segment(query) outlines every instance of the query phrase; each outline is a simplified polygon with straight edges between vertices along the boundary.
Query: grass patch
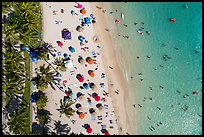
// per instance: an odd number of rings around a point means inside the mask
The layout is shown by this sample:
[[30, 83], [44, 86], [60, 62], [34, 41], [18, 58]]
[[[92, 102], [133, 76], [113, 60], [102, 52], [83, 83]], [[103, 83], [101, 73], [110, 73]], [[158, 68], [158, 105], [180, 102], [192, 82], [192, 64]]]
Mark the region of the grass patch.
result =
[[[25, 91], [24, 89], [23, 99], [25, 99], [29, 104], [30, 102], [30, 81], [28, 80], [26, 80], [25, 85]], [[28, 52], [24, 52], [24, 56], [26, 60], [25, 61], [25, 66], [27, 70], [28, 76], [29, 78], [30, 76], [30, 57]]]
[[[27, 113], [29, 119], [30, 119], [30, 80], [26, 80], [25, 83], [25, 87], [23, 97], [24, 101], [25, 99], [27, 104], [28, 102], [28, 109], [26, 109], [26, 113]], [[28, 52], [22, 52], [24, 53], [25, 61], [25, 68], [27, 69], [28, 77], [29, 79], [30, 77], [30, 57]], [[30, 132], [30, 128], [27, 129], [29, 129], [28, 134]], [[29, 120], [29, 124], [26, 125], [30, 125], [30, 120]], [[25, 105], [27, 105], [26, 103]]]

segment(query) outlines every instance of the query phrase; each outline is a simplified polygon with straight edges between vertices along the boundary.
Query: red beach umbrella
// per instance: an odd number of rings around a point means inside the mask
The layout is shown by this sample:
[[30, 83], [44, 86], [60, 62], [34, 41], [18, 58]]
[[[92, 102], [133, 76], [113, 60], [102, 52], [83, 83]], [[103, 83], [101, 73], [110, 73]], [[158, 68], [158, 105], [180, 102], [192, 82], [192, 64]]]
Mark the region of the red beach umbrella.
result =
[[83, 82], [84, 80], [84, 79], [83, 75], [79, 74], [77, 74], [76, 77], [79, 81], [79, 82]]
[[105, 135], [110, 135], [108, 131], [103, 134]]
[[76, 78], [80, 81], [78, 82], [83, 82], [85, 80], [83, 79], [85, 78], [81, 77]]
[[63, 43], [61, 41], [57, 41], [58, 46], [62, 47], [63, 45]]
[[100, 96], [97, 95], [95, 98], [96, 101], [100, 101]]
[[67, 92], [65, 92], [68, 97], [71, 95]]
[[87, 134], [88, 133], [91, 133], [92, 132], [92, 128], [90, 127], [86, 129]]

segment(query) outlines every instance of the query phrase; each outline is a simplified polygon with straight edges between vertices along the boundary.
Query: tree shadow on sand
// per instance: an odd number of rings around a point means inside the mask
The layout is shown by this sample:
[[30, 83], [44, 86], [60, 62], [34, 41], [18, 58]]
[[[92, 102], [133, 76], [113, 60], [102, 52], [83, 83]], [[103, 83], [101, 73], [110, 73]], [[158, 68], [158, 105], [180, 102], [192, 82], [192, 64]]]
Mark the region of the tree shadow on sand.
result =
[[55, 126], [54, 130], [56, 130], [56, 132], [58, 135], [67, 134], [71, 131], [70, 130], [68, 127], [68, 124], [61, 124], [61, 121], [58, 120], [57, 122], [56, 120], [54, 124]]
[[37, 114], [36, 118], [38, 119], [39, 124], [35, 122], [33, 123], [32, 124], [32, 134], [37, 135], [48, 135], [48, 134], [51, 130], [49, 124], [48, 126], [48, 122], [50, 122], [51, 118], [50, 116], [52, 115], [50, 112], [50, 111], [43, 109], [39, 109], [37, 110]]

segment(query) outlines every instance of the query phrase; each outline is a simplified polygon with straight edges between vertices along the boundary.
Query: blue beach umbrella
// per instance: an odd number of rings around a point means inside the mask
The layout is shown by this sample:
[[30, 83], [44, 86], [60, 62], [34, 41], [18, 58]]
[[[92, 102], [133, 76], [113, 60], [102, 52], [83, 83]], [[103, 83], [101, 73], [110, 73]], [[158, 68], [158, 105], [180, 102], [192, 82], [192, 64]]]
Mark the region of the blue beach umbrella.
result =
[[68, 59], [69, 58], [68, 54], [64, 53], [64, 55], [63, 55], [65, 59]]
[[75, 49], [71, 46], [67, 48], [69, 48], [69, 49], [72, 53], [75, 52]]
[[71, 10], [71, 14], [74, 15], [75, 13], [75, 11], [73, 10]]
[[85, 37], [84, 37], [80, 35], [78, 38], [81, 42], [84, 42], [85, 41]]
[[75, 49], [73, 48], [70, 50], [73, 54], [75, 51]]

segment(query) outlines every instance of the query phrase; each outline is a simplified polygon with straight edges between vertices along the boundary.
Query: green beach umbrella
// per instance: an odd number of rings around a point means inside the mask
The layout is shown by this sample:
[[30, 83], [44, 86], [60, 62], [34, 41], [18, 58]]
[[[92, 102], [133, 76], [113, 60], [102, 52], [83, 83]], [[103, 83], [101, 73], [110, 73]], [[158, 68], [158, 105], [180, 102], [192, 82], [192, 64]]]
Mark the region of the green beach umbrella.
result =
[[70, 93], [70, 97], [73, 98], [74, 98], [74, 93]]
[[83, 85], [86, 90], [89, 89], [89, 85], [86, 83], [83, 84]]

